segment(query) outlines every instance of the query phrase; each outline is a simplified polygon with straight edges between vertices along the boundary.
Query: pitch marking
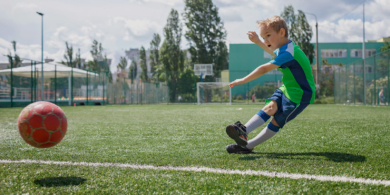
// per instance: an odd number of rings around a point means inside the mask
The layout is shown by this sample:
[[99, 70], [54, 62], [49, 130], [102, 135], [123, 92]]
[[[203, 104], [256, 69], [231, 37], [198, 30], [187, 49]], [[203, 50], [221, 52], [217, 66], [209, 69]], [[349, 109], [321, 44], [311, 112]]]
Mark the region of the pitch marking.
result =
[[141, 169], [164, 170], [184, 171], [203, 172], [230, 174], [254, 175], [283, 178], [298, 179], [312, 179], [322, 181], [345, 182], [363, 183], [366, 184], [381, 185], [390, 186], [390, 180], [378, 180], [340, 176], [314, 175], [276, 172], [245, 170], [219, 169], [220, 168], [195, 167], [182, 167], [164, 166], [142, 165], [133, 164], [113, 163], [98, 163], [78, 162], [56, 161], [30, 160], [26, 160], [0, 160], [0, 163], [14, 163], [37, 164], [60, 165], [82, 166], [101, 167], [117, 167], [124, 168]]

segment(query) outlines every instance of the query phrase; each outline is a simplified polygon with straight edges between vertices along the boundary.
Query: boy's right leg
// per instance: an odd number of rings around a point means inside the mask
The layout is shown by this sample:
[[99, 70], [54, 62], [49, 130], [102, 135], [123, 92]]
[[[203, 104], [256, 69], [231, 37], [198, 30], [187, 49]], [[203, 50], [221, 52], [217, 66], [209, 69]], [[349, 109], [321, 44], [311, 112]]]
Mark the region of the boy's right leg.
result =
[[261, 110], [250, 119], [245, 125], [247, 133], [248, 134], [257, 128], [261, 126], [266, 122], [267, 122], [269, 118], [275, 114], [278, 108], [277, 105], [276, 101], [273, 100], [268, 104]]

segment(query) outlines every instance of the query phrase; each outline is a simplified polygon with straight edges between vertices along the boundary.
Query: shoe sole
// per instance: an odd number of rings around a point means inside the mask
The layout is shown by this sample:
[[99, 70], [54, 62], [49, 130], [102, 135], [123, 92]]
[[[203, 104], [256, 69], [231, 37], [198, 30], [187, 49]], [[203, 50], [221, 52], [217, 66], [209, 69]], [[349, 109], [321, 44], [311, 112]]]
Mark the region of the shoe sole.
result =
[[227, 135], [231, 138], [239, 145], [244, 147], [248, 144], [247, 140], [244, 139], [240, 137], [237, 130], [231, 125], [229, 125], [228, 127], [227, 125], [226, 131]]
[[227, 147], [231, 146], [229, 144], [226, 148], [227, 152], [230, 154], [245, 154], [252, 153], [252, 150], [229, 150], [229, 148]]

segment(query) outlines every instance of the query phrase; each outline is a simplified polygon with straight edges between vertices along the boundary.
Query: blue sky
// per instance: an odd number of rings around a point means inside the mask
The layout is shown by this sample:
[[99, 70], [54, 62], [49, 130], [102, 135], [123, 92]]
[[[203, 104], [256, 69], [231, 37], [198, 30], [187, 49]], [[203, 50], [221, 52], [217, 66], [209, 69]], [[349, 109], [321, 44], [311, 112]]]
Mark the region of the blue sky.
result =
[[[44, 12], [44, 57], [52, 58], [58, 61], [62, 61], [65, 50], [65, 40], [74, 46], [76, 51], [80, 48], [82, 58], [91, 59], [89, 51], [94, 38], [103, 44], [108, 57], [113, 59], [111, 70], [115, 72], [119, 58], [124, 55], [124, 50], [142, 47], [148, 48], [154, 32], [162, 35], [162, 31], [169, 13], [172, 8], [180, 13], [184, 12], [184, 0], [113, 0], [109, 1], [97, 0], [70, 0], [66, 1], [40, 0], [19, 0], [17, 1], [3, 1], [0, 10], [0, 63], [8, 60], [4, 57], [12, 47], [11, 41], [15, 40], [17, 44], [17, 52], [20, 56], [31, 59], [40, 60], [41, 52], [41, 18], [35, 11]], [[301, 10], [312, 13], [317, 15], [319, 26], [319, 42], [362, 42], [362, 0], [330, 0], [326, 1], [308, 0], [224, 0], [215, 0], [213, 1], [219, 8], [219, 12], [227, 31], [227, 43], [250, 43], [245, 33], [250, 30], [256, 30], [256, 21], [275, 15], [280, 15], [285, 5], [292, 5], [296, 11]], [[366, 40], [373, 40], [390, 36], [390, 9], [387, 9], [389, 0], [365, 0], [366, 20]], [[307, 15], [308, 20], [312, 26], [314, 34], [315, 21], [313, 16]], [[188, 48], [187, 42], [183, 36], [182, 49]], [[311, 41], [315, 42], [315, 33]]]

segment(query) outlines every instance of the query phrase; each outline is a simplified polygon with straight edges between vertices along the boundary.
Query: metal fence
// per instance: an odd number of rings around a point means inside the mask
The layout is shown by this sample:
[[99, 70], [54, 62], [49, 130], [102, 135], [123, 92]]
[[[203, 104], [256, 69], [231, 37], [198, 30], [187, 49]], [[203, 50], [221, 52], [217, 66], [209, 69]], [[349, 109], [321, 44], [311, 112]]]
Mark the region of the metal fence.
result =
[[390, 50], [374, 55], [364, 60], [360, 60], [350, 64], [341, 66], [334, 71], [334, 99], [335, 103], [346, 104], [357, 104], [380, 105], [390, 105]]
[[[0, 107], [6, 107], [25, 106], [36, 101], [47, 101], [52, 102], [58, 105], [83, 105], [106, 104], [108, 103], [107, 94], [107, 83], [108, 85], [107, 73], [103, 72], [98, 73], [69, 67], [64, 65], [45, 63], [42, 66], [42, 63], [31, 60], [29, 64], [23, 63], [23, 65], [14, 65], [14, 61], [11, 61], [7, 69], [3, 70], [0, 70]], [[43, 79], [41, 77], [43, 71]]]
[[[118, 73], [114, 81], [109, 81], [109, 76], [107, 72], [95, 72], [73, 68], [63, 65], [46, 63], [42, 64], [36, 61], [15, 65], [11, 60], [8, 69], [0, 70], [0, 107], [25, 106], [36, 101], [49, 101], [59, 105], [94, 105], [117, 104], [163, 104], [182, 103], [197, 104], [197, 82], [230, 82], [238, 78], [243, 78], [252, 71], [240, 71], [214, 72], [214, 77], [208, 76], [202, 79], [195, 75], [193, 70], [189, 69], [181, 72], [164, 72], [148, 73], [147, 79], [141, 79], [141, 71], [135, 74], [133, 80], [128, 73], [122, 74]], [[329, 88], [334, 94], [334, 103], [347, 104], [390, 105], [390, 50], [389, 50], [346, 65], [341, 65], [332, 70], [334, 74], [326, 74], [333, 83]], [[225, 87], [212, 89], [218, 92], [203, 90], [201, 103], [226, 103], [225, 99], [232, 99], [232, 104], [250, 104], [263, 103], [281, 84], [282, 74], [276, 69], [259, 78], [243, 85], [236, 86], [230, 89]], [[328, 79], [322, 78], [321, 83]], [[324, 76], [327, 70], [322, 70]], [[42, 80], [42, 66], [44, 75]]]
[[[113, 104], [197, 104], [197, 82], [209, 82], [214, 83], [229, 82], [235, 79], [244, 77], [252, 71], [227, 71], [226, 74], [220, 72], [214, 73], [214, 77], [207, 76], [201, 80], [192, 70], [188, 70], [180, 72], [163, 72], [149, 73], [149, 77], [147, 81], [140, 79], [141, 72], [137, 73], [133, 80], [128, 77], [129, 73], [118, 73], [117, 77], [114, 82], [108, 84], [108, 103]], [[281, 80], [282, 74], [275, 70], [264, 75], [261, 79], [257, 79], [243, 85], [236, 86], [230, 90], [229, 87], [224, 86], [220, 88], [207, 89], [203, 89], [202, 98], [201, 102], [205, 104], [209, 103], [218, 104], [225, 104], [232, 99], [232, 104], [260, 104], [264, 102], [266, 98], [270, 97], [277, 88], [282, 84]]]

